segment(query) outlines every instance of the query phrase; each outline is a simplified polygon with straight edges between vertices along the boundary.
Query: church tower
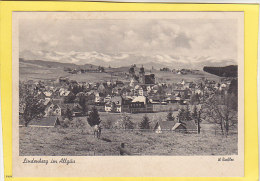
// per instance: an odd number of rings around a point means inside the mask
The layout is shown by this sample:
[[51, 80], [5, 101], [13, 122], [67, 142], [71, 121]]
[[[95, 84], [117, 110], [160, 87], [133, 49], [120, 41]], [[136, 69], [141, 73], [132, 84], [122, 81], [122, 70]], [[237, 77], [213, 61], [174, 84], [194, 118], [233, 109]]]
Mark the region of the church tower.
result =
[[140, 69], [139, 74], [139, 81], [140, 83], [145, 84], [145, 73], [143, 65], [142, 66]]

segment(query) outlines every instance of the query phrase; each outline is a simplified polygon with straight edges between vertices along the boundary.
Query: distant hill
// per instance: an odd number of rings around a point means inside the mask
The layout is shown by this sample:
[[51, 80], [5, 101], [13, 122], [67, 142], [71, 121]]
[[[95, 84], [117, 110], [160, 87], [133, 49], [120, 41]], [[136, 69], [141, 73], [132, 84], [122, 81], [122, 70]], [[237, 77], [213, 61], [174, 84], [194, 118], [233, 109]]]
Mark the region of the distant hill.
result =
[[229, 65], [231, 66], [219, 67], [210, 67], [206, 66], [202, 69], [206, 72], [222, 77], [237, 77], [238, 75], [238, 66], [236, 65]]
[[52, 68], [86, 68], [84, 69], [93, 68], [97, 68], [98, 66], [90, 64], [79, 65], [72, 63], [65, 63], [52, 61], [38, 60], [26, 60], [22, 58], [19, 58], [19, 62], [28, 63], [38, 65], [45, 67]]
[[19, 57], [28, 60], [38, 60], [58, 62], [66, 63], [70, 63], [78, 65], [84, 65], [89, 64], [97, 66], [110, 67], [118, 68], [124, 66], [130, 66], [135, 64], [139, 66], [143, 65], [145, 68], [150, 69], [154, 68], [159, 70], [160, 68], [167, 67], [171, 69], [183, 69], [181, 68], [190, 69], [197, 69], [201, 70], [205, 66], [226, 66], [236, 64], [237, 61], [231, 58], [225, 59], [215, 57], [200, 55], [202, 56], [195, 56], [173, 55], [161, 53], [155, 54], [153, 53], [149, 54], [122, 52], [124, 53], [99, 52], [93, 51], [89, 52], [85, 51], [84, 52], [76, 51], [61, 52], [55, 51], [38, 51], [27, 50], [19, 52]]

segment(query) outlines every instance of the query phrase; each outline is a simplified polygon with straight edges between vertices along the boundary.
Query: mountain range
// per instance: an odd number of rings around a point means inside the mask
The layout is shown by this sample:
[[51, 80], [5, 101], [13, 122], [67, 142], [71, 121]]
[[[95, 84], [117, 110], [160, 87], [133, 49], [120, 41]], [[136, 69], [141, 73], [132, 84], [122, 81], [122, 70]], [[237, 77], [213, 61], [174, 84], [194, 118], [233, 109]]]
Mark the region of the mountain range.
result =
[[188, 56], [177, 56], [160, 54], [152, 55], [146, 55], [130, 53], [102, 53], [94, 51], [90, 52], [83, 52], [71, 51], [67, 52], [49, 51], [35, 51], [27, 50], [25, 51], [21, 51], [19, 57], [25, 60], [39, 60], [51, 62], [68, 63], [79, 65], [83, 65], [90, 64], [92, 65], [108, 67], [108, 66], [115, 67], [129, 66], [135, 64], [138, 66], [142, 65], [147, 68], [153, 68], [157, 69], [161, 68], [166, 67], [177, 69], [183, 68], [196, 69], [202, 70], [204, 66], [222, 66], [235, 65], [238, 63], [232, 59], [219, 60], [212, 57], [206, 56], [198, 56], [194, 57]]

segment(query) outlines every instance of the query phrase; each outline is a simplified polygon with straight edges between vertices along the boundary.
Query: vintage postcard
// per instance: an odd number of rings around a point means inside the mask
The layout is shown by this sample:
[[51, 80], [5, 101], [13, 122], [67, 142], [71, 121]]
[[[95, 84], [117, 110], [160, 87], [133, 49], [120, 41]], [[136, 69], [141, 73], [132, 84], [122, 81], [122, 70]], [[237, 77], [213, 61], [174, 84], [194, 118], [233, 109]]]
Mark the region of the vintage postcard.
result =
[[13, 137], [13, 176], [18, 177], [216, 177], [244, 177], [244, 12], [12, 12], [13, 48], [12, 53], [13, 93], [12, 131]]

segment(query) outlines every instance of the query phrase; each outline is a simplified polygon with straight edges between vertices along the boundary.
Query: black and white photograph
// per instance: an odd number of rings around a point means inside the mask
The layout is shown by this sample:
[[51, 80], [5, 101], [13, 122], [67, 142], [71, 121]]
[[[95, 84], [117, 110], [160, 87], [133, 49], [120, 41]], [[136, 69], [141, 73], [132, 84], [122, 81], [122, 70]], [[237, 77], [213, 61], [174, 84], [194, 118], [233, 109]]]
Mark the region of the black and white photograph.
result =
[[243, 153], [243, 104], [243, 27], [239, 13], [215, 12], [213, 17], [209, 12], [190, 13], [186, 12], [176, 12], [172, 14], [161, 12], [141, 12], [124, 14], [124, 12], [88, 12], [85, 19], [78, 15], [62, 16], [54, 13], [46, 18], [37, 18], [33, 17], [19, 18], [17, 34], [17, 82], [18, 98], [16, 127], [19, 147], [18, 153], [20, 157], [55, 156], [81, 156], [85, 158], [111, 156], [118, 158], [129, 156], [142, 158], [144, 156], [167, 156], [175, 158], [183, 156], [192, 157], [209, 157], [220, 158], [224, 161], [231, 161]]

